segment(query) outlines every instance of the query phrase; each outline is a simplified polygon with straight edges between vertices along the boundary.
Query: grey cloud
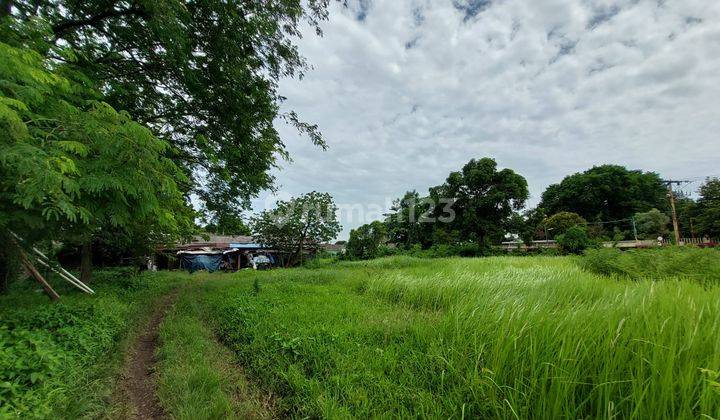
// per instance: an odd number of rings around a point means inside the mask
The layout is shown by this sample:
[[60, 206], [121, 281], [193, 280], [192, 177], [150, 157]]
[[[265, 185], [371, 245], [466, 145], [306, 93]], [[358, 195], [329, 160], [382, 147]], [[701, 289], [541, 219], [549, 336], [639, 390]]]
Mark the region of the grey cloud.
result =
[[[307, 35], [300, 42], [300, 50], [315, 67], [302, 81], [283, 80], [280, 92], [288, 98], [285, 106], [320, 126], [331, 148], [325, 153], [282, 124], [277, 125], [294, 160], [276, 173], [282, 191], [294, 195], [313, 190], [329, 191], [340, 204], [381, 205], [411, 189], [425, 192], [473, 157], [490, 156], [528, 178], [532, 197], [528, 205], [535, 205], [545, 187], [568, 174], [608, 162], [657, 171], [667, 177], [694, 177], [715, 173], [720, 147], [715, 137], [720, 128], [720, 4], [701, 0], [667, 1], [661, 8], [653, 0], [504, 0], [483, 4], [469, 21], [459, 4], [470, 8], [470, 2], [419, 0], [376, 0], [348, 10], [334, 3], [322, 38]], [[362, 221], [345, 217], [343, 237]], [[255, 202], [258, 210], [271, 201], [263, 195]]]

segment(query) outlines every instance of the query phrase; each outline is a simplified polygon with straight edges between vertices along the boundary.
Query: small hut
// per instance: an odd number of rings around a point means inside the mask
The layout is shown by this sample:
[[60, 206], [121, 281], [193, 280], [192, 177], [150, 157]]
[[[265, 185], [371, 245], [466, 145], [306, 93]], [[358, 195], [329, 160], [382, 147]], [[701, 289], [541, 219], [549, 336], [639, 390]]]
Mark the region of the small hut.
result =
[[235, 236], [209, 234], [195, 236], [192, 241], [159, 250], [154, 258], [157, 269], [186, 269], [191, 271], [202, 270], [212, 271], [223, 270], [239, 270], [245, 268], [257, 268], [256, 260], [269, 261], [271, 266], [279, 265], [279, 260], [277, 252], [257, 242], [250, 236]]

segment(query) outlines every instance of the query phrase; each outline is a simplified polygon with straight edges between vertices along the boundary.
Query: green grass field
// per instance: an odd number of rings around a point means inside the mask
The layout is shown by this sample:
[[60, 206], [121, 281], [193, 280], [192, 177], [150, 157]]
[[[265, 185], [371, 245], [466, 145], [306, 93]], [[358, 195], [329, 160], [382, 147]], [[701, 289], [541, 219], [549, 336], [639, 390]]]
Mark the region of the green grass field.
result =
[[500, 418], [720, 418], [720, 286], [670, 276], [662, 281], [605, 276], [587, 271], [579, 257], [501, 257], [470, 259], [419, 259], [408, 257], [394, 257], [364, 262], [317, 263], [311, 268], [221, 274], [165, 272], [143, 277], [154, 284], [181, 285], [179, 298], [161, 326], [158, 397], [165, 410], [175, 418], [359, 417]]
[[237, 357], [237, 361], [265, 392], [275, 396], [274, 413], [302, 417], [403, 417], [586, 418], [590, 417], [689, 418], [720, 416], [720, 389], [716, 380], [720, 366], [720, 287], [704, 287], [694, 282], [669, 280], [661, 282], [618, 280], [583, 272], [572, 258], [499, 258], [427, 260], [397, 257], [357, 263], [342, 263], [318, 268], [194, 276], [198, 279], [211, 278], [190, 291], [194, 299], [208, 306], [207, 324]]

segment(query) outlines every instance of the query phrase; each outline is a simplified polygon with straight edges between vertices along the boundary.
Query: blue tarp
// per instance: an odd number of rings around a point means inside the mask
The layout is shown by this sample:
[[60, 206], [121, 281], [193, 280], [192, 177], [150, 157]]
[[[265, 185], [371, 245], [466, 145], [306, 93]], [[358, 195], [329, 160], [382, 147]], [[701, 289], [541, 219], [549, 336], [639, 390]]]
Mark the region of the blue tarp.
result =
[[181, 269], [186, 269], [192, 272], [200, 270], [205, 270], [212, 272], [219, 270], [222, 260], [223, 254], [214, 254], [210, 255], [204, 254], [180, 254], [180, 265]]

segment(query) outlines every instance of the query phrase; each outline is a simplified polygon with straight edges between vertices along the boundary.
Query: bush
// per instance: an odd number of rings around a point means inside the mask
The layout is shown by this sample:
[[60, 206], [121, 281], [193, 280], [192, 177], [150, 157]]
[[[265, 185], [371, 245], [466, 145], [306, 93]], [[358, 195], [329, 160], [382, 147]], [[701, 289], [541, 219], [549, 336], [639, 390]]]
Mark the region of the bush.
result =
[[469, 242], [456, 245], [453, 248], [453, 254], [458, 256], [467, 257], [475, 257], [487, 255], [489, 249], [478, 244], [473, 242]]
[[110, 285], [126, 290], [139, 290], [148, 286], [147, 278], [139, 275], [139, 270], [135, 267], [115, 267], [111, 268], [105, 268], [101, 270], [97, 270], [93, 272], [93, 279], [90, 285], [91, 288], [94, 284]]
[[566, 232], [556, 237], [556, 241], [561, 250], [565, 253], [574, 254], [580, 254], [585, 250], [593, 245], [593, 241], [588, 236], [586, 229], [578, 226], [569, 227]]
[[550, 238], [554, 238], [565, 233], [571, 228], [580, 226], [581, 227], [587, 224], [586, 220], [577, 214], [572, 212], [563, 211], [553, 215], [542, 222], [542, 228], [549, 233]]
[[46, 306], [25, 308], [1, 313], [4, 322], [0, 329], [0, 401], [7, 402], [0, 405], [0, 417], [21, 411], [26, 417], [50, 417], [54, 405], [63, 399], [69, 377], [75, 376], [97, 360], [114, 346], [119, 336], [127, 327], [127, 319], [132, 313], [129, 306], [115, 299], [87, 300], [69, 305], [62, 303]]
[[621, 276], [636, 280], [642, 279], [659, 280], [671, 278], [688, 278], [706, 284], [716, 284], [720, 279], [720, 251], [712, 249], [702, 249], [690, 247], [669, 247], [665, 248], [643, 249], [624, 251], [616, 249], [607, 249], [588, 250], [581, 260], [581, 265], [584, 269], [599, 274], [613, 276]]

